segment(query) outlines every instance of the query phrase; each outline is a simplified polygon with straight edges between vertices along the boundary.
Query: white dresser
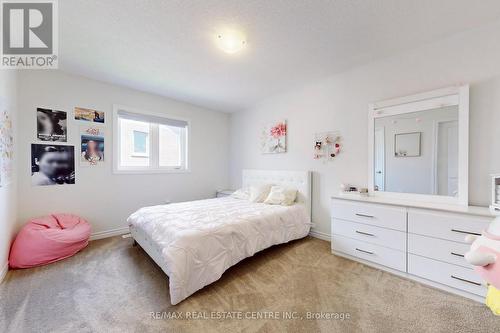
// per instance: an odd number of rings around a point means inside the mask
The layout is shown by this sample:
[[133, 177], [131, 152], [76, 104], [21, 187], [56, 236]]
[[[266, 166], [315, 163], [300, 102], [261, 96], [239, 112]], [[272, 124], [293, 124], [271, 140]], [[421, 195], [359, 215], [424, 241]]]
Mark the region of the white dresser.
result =
[[469, 250], [469, 245], [463, 240], [467, 234], [479, 234], [486, 228], [493, 218], [487, 208], [479, 207], [460, 207], [441, 205], [404, 202], [380, 198], [349, 195], [332, 198], [332, 229], [331, 245], [333, 253], [354, 260], [464, 296], [477, 300], [482, 300], [486, 293], [486, 285], [462, 256]]

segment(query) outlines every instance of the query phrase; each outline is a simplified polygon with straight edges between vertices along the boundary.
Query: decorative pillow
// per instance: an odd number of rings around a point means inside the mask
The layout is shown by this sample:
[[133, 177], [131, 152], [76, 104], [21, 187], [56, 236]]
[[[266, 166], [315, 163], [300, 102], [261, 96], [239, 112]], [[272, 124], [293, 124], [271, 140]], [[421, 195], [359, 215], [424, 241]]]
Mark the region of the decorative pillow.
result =
[[263, 184], [265, 185], [255, 186], [251, 186], [250, 188], [250, 192], [249, 201], [259, 203], [263, 202], [267, 197], [269, 193], [272, 186], [271, 184]]
[[248, 200], [249, 200], [250, 196], [250, 189], [248, 188], [242, 188], [237, 190], [230, 196], [237, 199]]
[[282, 186], [272, 186], [269, 194], [263, 203], [277, 205], [283, 205], [287, 206], [291, 205], [295, 202], [297, 194], [297, 189], [293, 188], [290, 188]]

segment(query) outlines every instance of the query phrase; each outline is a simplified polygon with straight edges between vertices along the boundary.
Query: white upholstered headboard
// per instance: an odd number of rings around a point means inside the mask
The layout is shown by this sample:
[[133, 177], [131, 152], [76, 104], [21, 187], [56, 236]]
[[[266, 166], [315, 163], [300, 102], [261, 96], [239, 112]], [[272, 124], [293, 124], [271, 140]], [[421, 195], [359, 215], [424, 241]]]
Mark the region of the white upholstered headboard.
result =
[[246, 187], [265, 184], [282, 185], [296, 188], [298, 191], [297, 202], [304, 203], [311, 218], [312, 196], [312, 190], [311, 171], [297, 171], [275, 170], [243, 170], [242, 175], [242, 187]]

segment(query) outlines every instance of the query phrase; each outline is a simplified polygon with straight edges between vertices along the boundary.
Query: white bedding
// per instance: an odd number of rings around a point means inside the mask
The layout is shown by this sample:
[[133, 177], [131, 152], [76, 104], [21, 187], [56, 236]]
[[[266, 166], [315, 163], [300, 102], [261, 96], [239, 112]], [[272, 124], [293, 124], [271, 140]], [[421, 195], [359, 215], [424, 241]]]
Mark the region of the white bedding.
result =
[[198, 290], [220, 278], [224, 271], [241, 260], [273, 245], [279, 244], [304, 237], [309, 233], [310, 221], [306, 208], [301, 204], [286, 206], [270, 205], [227, 197], [141, 208], [127, 219], [131, 228], [140, 229], [161, 251], [169, 278], [171, 303], [177, 304]]

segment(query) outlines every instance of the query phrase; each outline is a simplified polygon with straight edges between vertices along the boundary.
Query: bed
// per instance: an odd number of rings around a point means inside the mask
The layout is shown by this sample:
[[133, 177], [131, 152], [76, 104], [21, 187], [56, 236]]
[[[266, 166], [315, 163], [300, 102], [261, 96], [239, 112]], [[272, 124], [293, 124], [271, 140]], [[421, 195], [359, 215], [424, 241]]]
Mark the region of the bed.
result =
[[307, 236], [311, 225], [311, 173], [306, 171], [285, 171], [243, 170], [242, 186], [246, 187], [267, 184], [290, 186], [298, 190], [296, 202], [290, 206], [271, 205], [227, 197], [194, 201], [141, 208], [127, 219], [132, 237], [169, 277], [170, 301], [175, 305], [205, 286], [219, 279], [228, 268], [262, 250], [275, 245], [284, 243]]

